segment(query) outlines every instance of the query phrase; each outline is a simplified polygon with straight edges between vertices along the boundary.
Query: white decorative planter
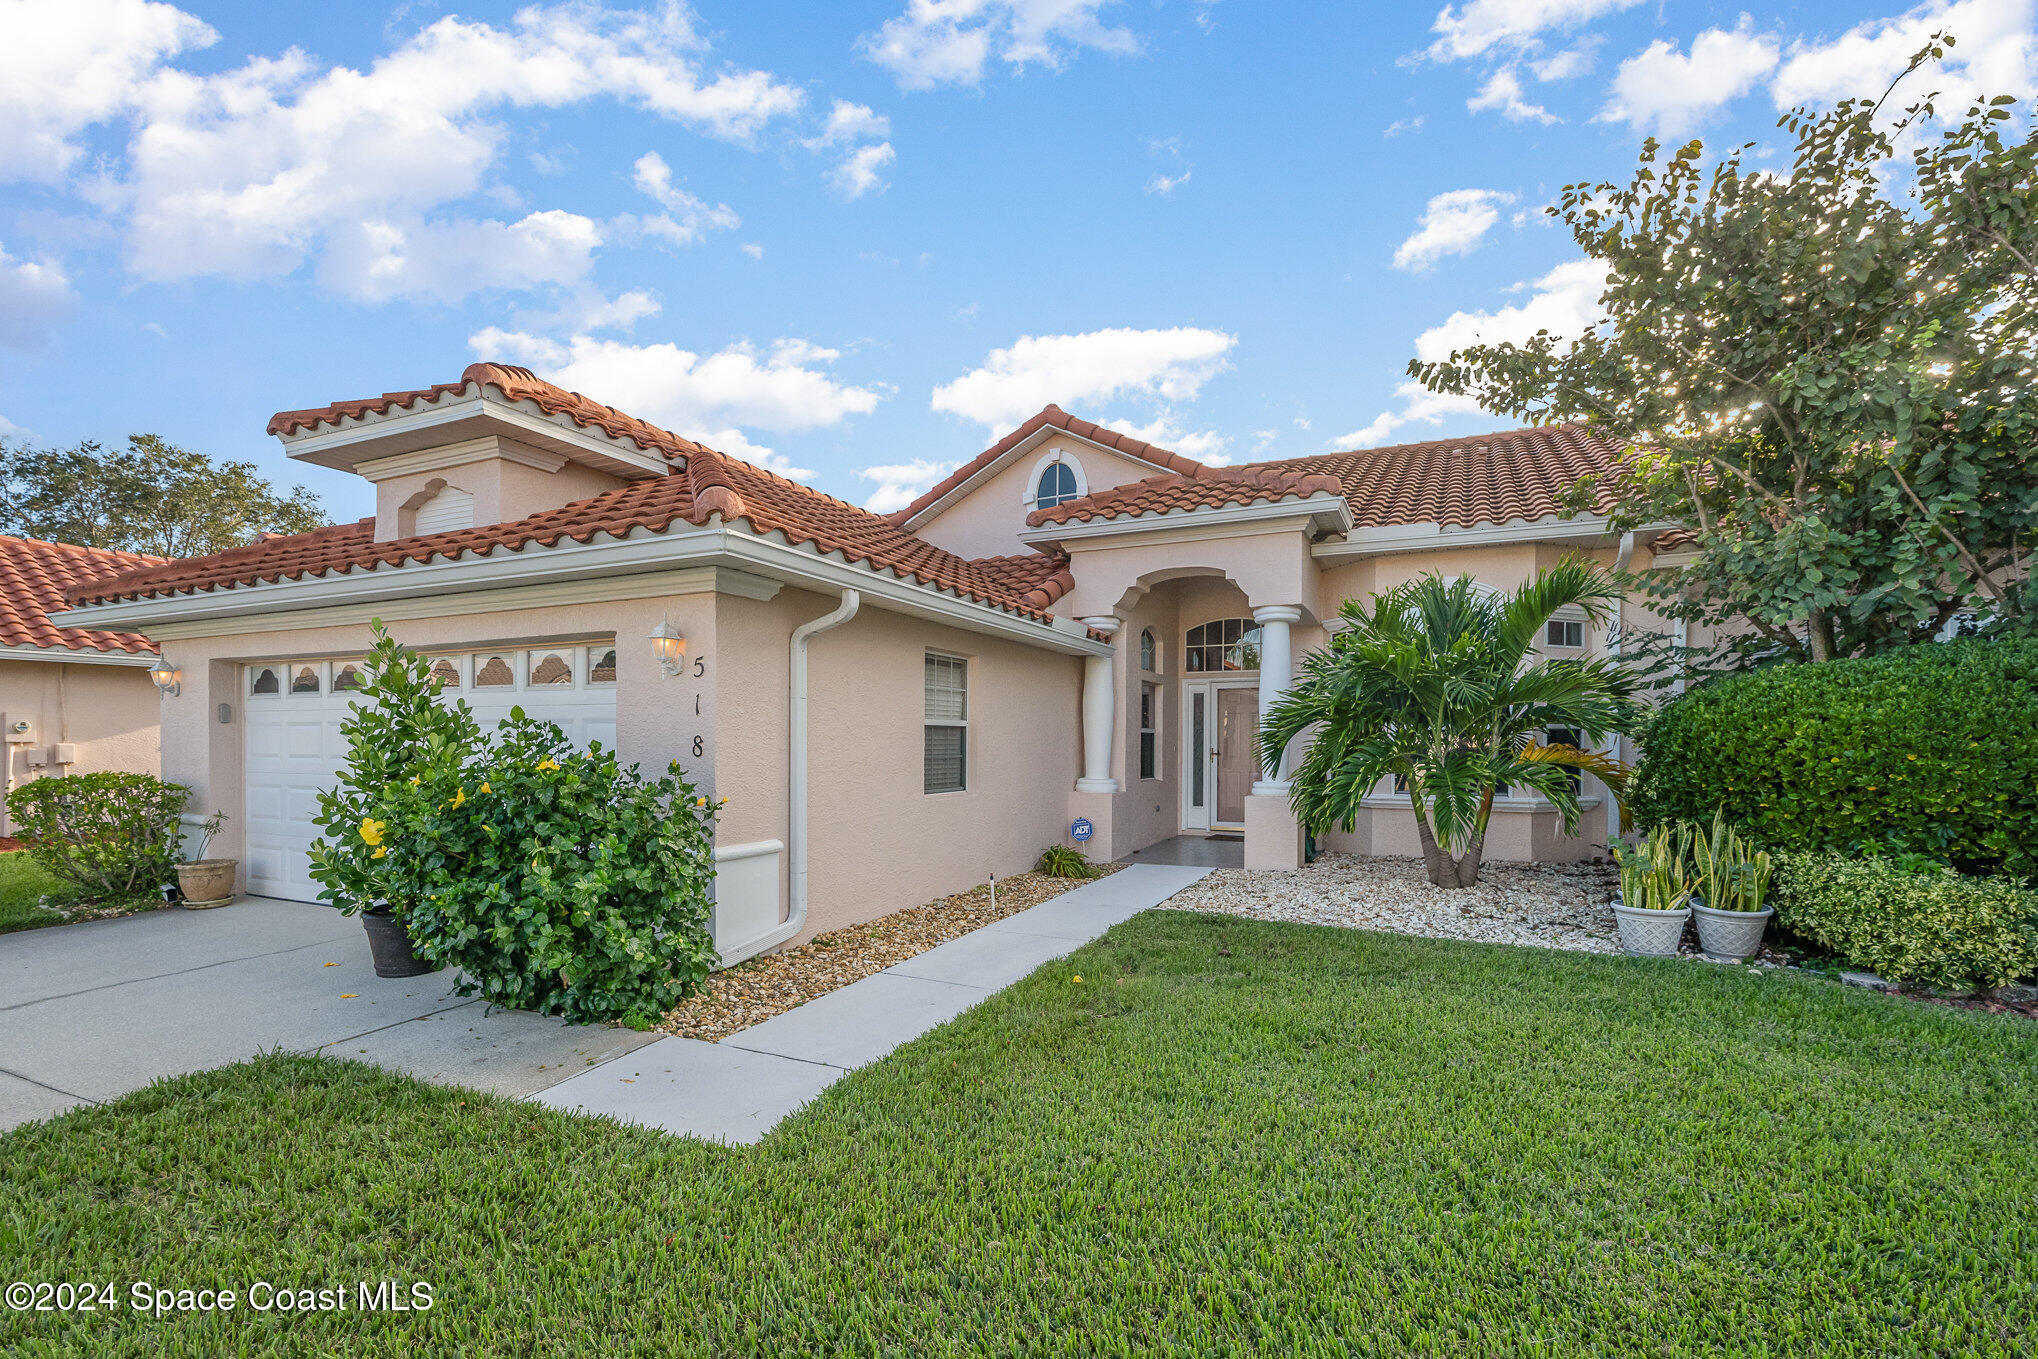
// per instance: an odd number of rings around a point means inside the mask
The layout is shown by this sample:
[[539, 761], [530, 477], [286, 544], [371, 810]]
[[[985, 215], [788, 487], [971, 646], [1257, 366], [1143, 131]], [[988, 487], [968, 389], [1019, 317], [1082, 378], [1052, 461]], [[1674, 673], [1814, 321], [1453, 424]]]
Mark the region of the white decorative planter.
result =
[[1774, 912], [1770, 907], [1757, 912], [1725, 910], [1699, 905], [1694, 908], [1701, 948], [1709, 957], [1739, 961], [1751, 956], [1758, 951], [1768, 923]]
[[1666, 957], [1677, 955], [1691, 907], [1666, 910], [1627, 907], [1616, 900], [1613, 906], [1617, 919], [1622, 946], [1628, 954], [1636, 956]]

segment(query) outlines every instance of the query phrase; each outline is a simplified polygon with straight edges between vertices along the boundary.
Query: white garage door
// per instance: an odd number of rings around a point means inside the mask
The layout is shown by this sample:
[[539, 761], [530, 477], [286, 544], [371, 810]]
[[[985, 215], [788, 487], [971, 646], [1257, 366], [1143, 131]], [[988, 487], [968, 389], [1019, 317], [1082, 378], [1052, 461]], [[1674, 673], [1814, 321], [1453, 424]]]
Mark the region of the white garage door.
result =
[[[340, 728], [352, 707], [361, 675], [359, 659], [268, 662], [245, 666], [243, 681], [246, 728], [246, 867], [249, 892], [295, 900], [316, 901], [318, 888], [309, 875], [308, 848], [320, 833], [313, 821], [320, 792], [334, 786], [347, 754]], [[432, 656], [446, 695], [464, 698], [485, 730], [494, 727], [517, 705], [531, 716], [556, 722], [578, 746], [598, 741], [612, 750], [616, 739], [615, 654], [612, 643], [541, 648], [508, 648]]]

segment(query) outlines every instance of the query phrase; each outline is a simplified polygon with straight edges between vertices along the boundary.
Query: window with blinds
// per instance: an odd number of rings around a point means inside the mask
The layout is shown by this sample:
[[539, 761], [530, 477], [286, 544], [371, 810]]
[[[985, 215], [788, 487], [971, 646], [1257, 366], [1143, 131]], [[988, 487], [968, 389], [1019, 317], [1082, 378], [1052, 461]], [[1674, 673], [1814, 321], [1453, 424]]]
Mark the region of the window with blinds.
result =
[[925, 716], [923, 766], [924, 792], [929, 794], [962, 791], [967, 785], [967, 663], [959, 658], [930, 653], [925, 656], [924, 683]]

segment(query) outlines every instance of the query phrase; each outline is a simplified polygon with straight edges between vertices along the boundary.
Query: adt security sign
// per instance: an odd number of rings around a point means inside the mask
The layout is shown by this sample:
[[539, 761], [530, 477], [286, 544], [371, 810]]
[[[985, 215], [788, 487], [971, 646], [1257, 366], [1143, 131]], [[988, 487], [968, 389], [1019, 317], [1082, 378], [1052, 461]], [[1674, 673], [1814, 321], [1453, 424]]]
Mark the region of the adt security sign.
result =
[[1078, 818], [1072, 824], [1070, 830], [1071, 837], [1079, 843], [1088, 841], [1093, 837], [1094, 829], [1093, 823], [1086, 818]]

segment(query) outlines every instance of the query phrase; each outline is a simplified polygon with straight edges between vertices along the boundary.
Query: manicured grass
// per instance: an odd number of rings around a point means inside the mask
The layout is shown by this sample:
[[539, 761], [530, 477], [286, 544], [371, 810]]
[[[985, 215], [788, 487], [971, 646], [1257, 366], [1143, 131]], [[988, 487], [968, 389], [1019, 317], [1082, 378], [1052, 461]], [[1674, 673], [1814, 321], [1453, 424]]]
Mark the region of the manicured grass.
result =
[[397, 1078], [366, 1068], [284, 1056], [183, 1080], [0, 1138], [0, 1256], [25, 1277], [244, 1288], [255, 1279], [318, 1287], [382, 1278], [432, 1282], [437, 1305], [412, 1315], [0, 1316], [0, 1351], [34, 1354], [893, 1355], [2026, 1355], [2038, 1345], [2038, 1024], [1891, 1000], [1819, 980], [1156, 912], [1144, 916], [830, 1091], [756, 1149], [721, 1149]]
[[66, 885], [34, 862], [25, 851], [0, 852], [0, 933], [64, 923], [64, 916], [37, 904], [44, 894], [58, 891]]

